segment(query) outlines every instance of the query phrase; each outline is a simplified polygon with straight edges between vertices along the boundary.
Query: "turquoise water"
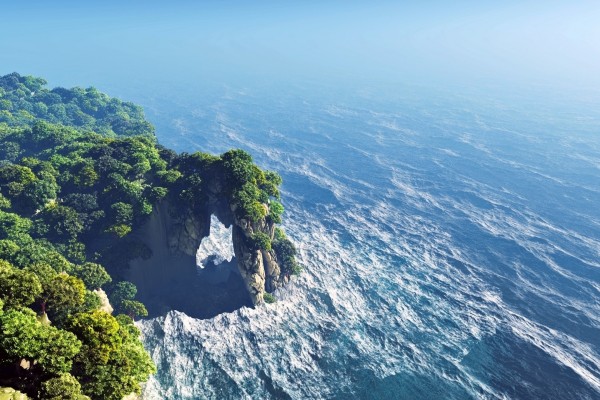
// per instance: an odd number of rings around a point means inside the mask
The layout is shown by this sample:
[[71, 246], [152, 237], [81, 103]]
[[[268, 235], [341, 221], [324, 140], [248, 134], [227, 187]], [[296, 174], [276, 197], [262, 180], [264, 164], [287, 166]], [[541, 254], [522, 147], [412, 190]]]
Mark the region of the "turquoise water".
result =
[[[139, 97], [163, 144], [181, 151], [203, 150], [218, 153], [235, 146], [250, 151], [259, 165], [279, 171], [284, 179], [283, 200], [286, 211], [285, 228], [298, 245], [305, 273], [291, 285], [278, 293], [278, 304], [253, 310], [244, 309], [207, 320], [188, 319], [179, 329], [181, 343], [188, 339], [195, 344], [154, 354], [160, 371], [146, 388], [147, 398], [227, 398], [438, 399], [443, 398], [600, 399], [600, 112], [597, 103], [558, 98], [553, 102], [539, 93], [530, 96], [427, 90], [416, 88], [342, 90], [310, 85], [283, 88], [214, 87], [204, 91]], [[167, 363], [169, 351], [180, 356], [184, 367]], [[167, 342], [146, 340], [151, 351]], [[160, 330], [147, 324], [143, 331], [149, 336]]]

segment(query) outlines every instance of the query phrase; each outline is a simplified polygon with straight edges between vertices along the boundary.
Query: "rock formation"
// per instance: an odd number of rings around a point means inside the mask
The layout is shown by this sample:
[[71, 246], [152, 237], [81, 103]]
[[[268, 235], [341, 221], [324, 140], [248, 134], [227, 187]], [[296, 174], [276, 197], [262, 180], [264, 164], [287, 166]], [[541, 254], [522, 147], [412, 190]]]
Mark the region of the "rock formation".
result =
[[[138, 296], [147, 306], [151, 315], [160, 315], [171, 309], [177, 309], [196, 316], [207, 317], [226, 311], [231, 311], [244, 305], [257, 305], [263, 302], [264, 292], [272, 292], [290, 279], [283, 273], [274, 250], [263, 250], [255, 248], [252, 241], [253, 235], [261, 231], [273, 241], [275, 226], [266, 216], [256, 223], [236, 216], [234, 205], [230, 203], [218, 184], [213, 184], [204, 207], [190, 207], [182, 210], [180, 204], [166, 199], [155, 205], [149, 220], [130, 235], [130, 239], [150, 250], [150, 257], [139, 257], [129, 262], [129, 267], [126, 278], [138, 286]], [[226, 280], [215, 285], [206, 283], [211, 273], [211, 268], [199, 269], [196, 264], [196, 253], [203, 238], [209, 236], [211, 215], [215, 215], [227, 228], [233, 226], [231, 238], [235, 256], [230, 265], [217, 268], [230, 268], [231, 272]]]

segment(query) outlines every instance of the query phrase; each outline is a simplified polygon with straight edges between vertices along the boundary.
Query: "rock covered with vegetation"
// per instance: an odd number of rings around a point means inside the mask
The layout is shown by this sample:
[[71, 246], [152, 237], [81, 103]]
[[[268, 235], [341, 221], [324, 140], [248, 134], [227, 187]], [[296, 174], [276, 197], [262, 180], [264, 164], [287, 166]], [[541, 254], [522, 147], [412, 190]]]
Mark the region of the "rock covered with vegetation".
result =
[[[132, 392], [136, 393], [155, 368], [141, 344], [133, 319], [147, 315], [147, 309], [136, 298], [137, 286], [126, 280], [132, 260], [150, 259], [155, 251], [139, 233], [157, 211], [165, 208], [172, 223], [165, 234], [169, 238], [168, 251], [173, 254], [194, 252], [207, 232], [206, 221], [213, 213], [226, 224], [233, 225], [233, 242], [239, 269], [254, 304], [261, 303], [265, 295], [285, 283], [299, 268], [295, 260], [295, 248], [276, 224], [280, 222], [283, 208], [279, 202], [280, 177], [275, 173], [259, 169], [247, 153], [236, 149], [219, 156], [201, 153], [179, 154], [158, 145], [153, 128], [144, 118], [140, 107], [108, 97], [94, 89], [46, 89], [44, 80], [14, 73], [0, 78], [0, 257], [0, 386], [12, 387], [35, 399], [120, 399]], [[115, 316], [107, 313], [106, 301], [100, 299], [101, 287], [108, 294]]]

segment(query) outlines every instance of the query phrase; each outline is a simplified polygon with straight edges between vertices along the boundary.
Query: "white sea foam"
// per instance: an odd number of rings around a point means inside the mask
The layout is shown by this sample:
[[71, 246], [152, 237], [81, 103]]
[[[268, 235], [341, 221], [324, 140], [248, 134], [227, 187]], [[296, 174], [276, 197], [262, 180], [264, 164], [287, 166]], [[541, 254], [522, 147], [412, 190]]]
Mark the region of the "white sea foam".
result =
[[196, 261], [199, 268], [204, 268], [208, 263], [212, 261], [214, 265], [219, 265], [225, 261], [230, 262], [234, 256], [234, 251], [231, 236], [232, 238], [232, 227], [227, 228], [221, 223], [215, 215], [211, 215], [210, 235], [204, 238], [203, 238], [196, 254]]
[[[424, 111], [417, 116], [432, 119], [426, 126], [409, 113], [369, 111], [344, 105], [329, 105], [323, 115], [288, 116], [296, 121], [292, 130], [287, 123], [260, 126], [270, 139], [287, 140], [277, 147], [239, 121], [246, 117], [257, 121], [256, 115], [236, 116], [225, 102], [214, 109], [215, 146], [247, 148], [271, 169], [306, 177], [306, 187], [283, 188], [286, 205], [285, 229], [297, 245], [305, 272], [276, 294], [279, 300], [276, 304], [222, 314], [209, 320], [196, 320], [177, 312], [139, 325], [160, 372], [145, 386], [146, 399], [277, 398], [268, 385], [296, 399], [350, 397], [360, 388], [361, 373], [368, 371], [376, 380], [397, 375], [436, 378], [468, 397], [507, 399], [513, 386], [531, 387], [527, 377], [511, 375], [511, 365], [494, 358], [493, 341], [505, 337], [532, 345], [558, 366], [565, 367], [589, 386], [592, 394], [600, 394], [600, 353], [585, 331], [597, 332], [600, 326], [600, 283], [567, 263], [556, 259], [558, 255], [569, 256], [584, 268], [599, 268], [600, 238], [563, 222], [529, 199], [528, 192], [508, 181], [499, 183], [476, 173], [492, 165], [551, 187], [564, 189], [565, 178], [551, 174], [533, 160], [512, 159], [499, 152], [494, 134], [512, 135], [523, 140], [524, 146], [543, 146], [543, 142], [527, 139], [527, 134], [494, 126], [494, 119], [463, 107], [449, 113], [439, 108]], [[341, 168], [323, 150], [331, 139], [368, 161], [388, 181], [376, 183]], [[303, 202], [304, 188], [331, 192], [338, 203], [310, 204]], [[500, 345], [512, 362], [533, 363], [511, 352], [510, 344]], [[429, 129], [444, 132], [438, 144]], [[456, 162], [468, 163], [473, 170], [461, 169]], [[471, 355], [476, 354], [477, 369], [469, 364]], [[464, 113], [470, 116], [467, 122], [455, 119]]]

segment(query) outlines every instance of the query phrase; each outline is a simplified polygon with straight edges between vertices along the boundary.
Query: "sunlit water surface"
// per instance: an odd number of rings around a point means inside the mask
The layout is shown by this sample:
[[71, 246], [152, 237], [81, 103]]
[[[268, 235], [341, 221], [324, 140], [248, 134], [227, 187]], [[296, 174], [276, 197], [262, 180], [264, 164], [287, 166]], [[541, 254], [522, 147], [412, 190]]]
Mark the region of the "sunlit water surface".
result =
[[145, 399], [245, 398], [426, 399], [511, 398], [600, 399], [600, 112], [590, 104], [548, 103], [512, 96], [427, 91], [417, 88], [394, 91], [332, 89], [307, 85], [276, 90], [222, 87], [203, 92], [138, 97], [157, 129], [160, 142], [179, 151], [206, 151], [219, 153], [233, 147], [247, 149], [260, 166], [280, 172], [284, 181], [285, 229], [297, 244], [305, 273], [277, 294], [277, 304], [197, 320], [178, 313], [141, 324], [147, 345], [160, 369], [145, 388]]

